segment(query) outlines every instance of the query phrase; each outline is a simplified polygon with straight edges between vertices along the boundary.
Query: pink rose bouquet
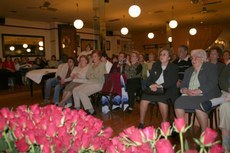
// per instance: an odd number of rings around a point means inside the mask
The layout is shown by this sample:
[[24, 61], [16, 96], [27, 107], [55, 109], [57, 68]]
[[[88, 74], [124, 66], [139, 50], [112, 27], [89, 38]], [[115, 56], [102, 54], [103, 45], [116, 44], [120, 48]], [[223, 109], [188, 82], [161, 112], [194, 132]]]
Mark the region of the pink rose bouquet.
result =
[[[102, 121], [90, 115], [87, 115], [83, 110], [75, 111], [77, 110], [64, 109], [51, 105], [40, 107], [37, 105], [28, 106], [23, 105], [18, 107], [13, 111], [3, 107], [0, 111], [0, 152], [20, 152], [41, 153], [39, 152], [48, 153], [73, 153], [77, 152], [84, 153], [143, 153], [172, 153], [176, 152], [187, 153], [198, 153], [198, 150], [191, 150], [186, 143], [184, 144], [183, 133], [185, 133], [191, 125], [186, 127], [184, 119], [176, 119], [172, 127], [169, 122], [164, 122], [161, 124], [161, 128], [155, 128], [152, 126], [147, 127], [144, 129], [139, 129], [133, 126], [126, 129], [117, 136], [111, 138], [112, 134], [112, 129], [109, 127], [104, 130]], [[214, 153], [223, 153], [224, 151], [221, 145], [216, 141], [217, 133], [208, 127], [201, 135], [199, 139], [194, 139], [196, 143], [200, 145], [199, 153], [205, 152]], [[180, 134], [180, 150], [175, 150], [175, 145], [172, 145], [168, 138], [172, 133], [174, 131]]]
[[90, 115], [86, 115], [85, 111], [79, 110], [79, 111], [67, 109], [63, 110], [59, 107], [53, 105], [49, 105], [44, 107], [39, 107], [38, 105], [34, 105], [29, 107], [23, 105], [18, 107], [15, 111], [11, 111], [7, 108], [0, 109], [0, 152], [42, 152], [46, 153], [59, 152], [101, 152], [106, 149], [110, 143], [110, 138], [112, 134], [112, 128], [103, 129], [102, 121]]

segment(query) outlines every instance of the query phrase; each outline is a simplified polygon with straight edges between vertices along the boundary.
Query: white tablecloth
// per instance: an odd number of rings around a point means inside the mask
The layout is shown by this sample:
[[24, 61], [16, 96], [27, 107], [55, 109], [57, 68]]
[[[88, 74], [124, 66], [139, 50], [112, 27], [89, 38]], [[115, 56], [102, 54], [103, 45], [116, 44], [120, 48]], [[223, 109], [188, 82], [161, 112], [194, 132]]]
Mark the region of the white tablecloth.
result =
[[27, 78], [28, 78], [32, 80], [36, 83], [39, 84], [41, 81], [43, 76], [50, 73], [56, 73], [57, 71], [57, 69], [40, 69], [38, 70], [34, 70], [27, 72], [26, 77]]

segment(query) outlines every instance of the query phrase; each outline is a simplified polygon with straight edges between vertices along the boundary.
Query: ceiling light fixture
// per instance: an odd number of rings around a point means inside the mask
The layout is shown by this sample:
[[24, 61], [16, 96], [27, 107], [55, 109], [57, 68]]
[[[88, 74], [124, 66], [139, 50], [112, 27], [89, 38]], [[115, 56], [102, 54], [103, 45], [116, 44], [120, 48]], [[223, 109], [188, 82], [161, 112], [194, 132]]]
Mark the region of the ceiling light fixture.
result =
[[[73, 24], [75, 25], [73, 26], [77, 29], [81, 29], [84, 25], [83, 21], [80, 19], [76, 19]], [[77, 8], [77, 16], [79, 16], [78, 3], [76, 4]]]
[[28, 44], [23, 44], [23, 48], [27, 48], [28, 46]]
[[121, 32], [123, 35], [127, 35], [129, 31], [127, 27], [123, 27], [122, 29], [121, 27]]
[[189, 30], [189, 34], [192, 35], [196, 35], [197, 31], [196, 28], [192, 28]]
[[168, 37], [168, 41], [171, 42], [172, 42], [172, 37], [170, 37], [172, 36]]
[[[122, 35], [127, 35], [129, 31], [127, 27], [123, 26], [125, 27], [120, 28], [122, 29], [120, 30]], [[123, 23], [125, 20], [125, 15], [123, 15]]]
[[173, 20], [174, 16], [174, 7], [172, 5], [172, 19], [169, 23], [169, 27], [172, 29], [176, 28], [178, 26], [178, 22], [174, 19]]
[[14, 51], [15, 49], [15, 47], [13, 46], [11, 46], [9, 47], [10, 51]]
[[153, 39], [154, 37], [154, 33], [150, 32], [149, 34], [148, 32], [148, 37], [149, 39]]
[[135, 5], [131, 5], [129, 8], [128, 12], [131, 17], [135, 18], [139, 16], [141, 12], [141, 10], [139, 6], [134, 4]]

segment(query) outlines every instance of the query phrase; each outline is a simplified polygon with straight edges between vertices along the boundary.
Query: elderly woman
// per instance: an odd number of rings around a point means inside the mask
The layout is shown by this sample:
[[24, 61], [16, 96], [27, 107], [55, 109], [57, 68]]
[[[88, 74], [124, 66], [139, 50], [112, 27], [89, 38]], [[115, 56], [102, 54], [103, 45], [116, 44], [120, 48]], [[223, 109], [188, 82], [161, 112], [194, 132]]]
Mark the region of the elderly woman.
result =
[[80, 101], [87, 112], [89, 114], [94, 114], [95, 112], [94, 108], [93, 107], [89, 98], [89, 96], [100, 91], [102, 88], [104, 81], [104, 75], [106, 72], [105, 65], [100, 59], [102, 55], [100, 51], [98, 50], [94, 50], [92, 53], [92, 64], [90, 64], [86, 74], [86, 78], [88, 79], [87, 83], [81, 84], [83, 85], [78, 86], [73, 89], [73, 95], [75, 106], [76, 109], [80, 109]]
[[[178, 79], [178, 69], [176, 65], [170, 62], [172, 56], [172, 52], [168, 49], [164, 49], [160, 51], [159, 56], [159, 61], [155, 62], [150, 72], [150, 76], [147, 78], [146, 83], [147, 88], [145, 89], [141, 99], [140, 106], [140, 121], [139, 128], [144, 128], [144, 120], [148, 106], [149, 103], [158, 103], [159, 107], [162, 117], [163, 121], [166, 121], [168, 116], [168, 106], [169, 100], [170, 98], [172, 102], [173, 101], [177, 98], [177, 90], [176, 83]], [[160, 90], [165, 91], [160, 93], [159, 92]], [[149, 89], [149, 92], [145, 92], [148, 91]]]
[[[86, 75], [88, 68], [89, 59], [88, 58], [86, 55], [82, 55], [79, 59], [79, 65], [73, 69], [70, 76], [71, 76], [69, 81], [71, 81], [65, 88], [64, 90], [62, 99], [60, 103], [59, 102], [59, 106], [64, 106], [64, 105], [70, 97], [71, 99], [73, 89], [78, 86], [82, 84], [87, 82]], [[72, 105], [72, 101], [69, 101], [65, 107], [71, 107]]]
[[192, 63], [193, 67], [188, 68], [185, 72], [184, 78], [180, 86], [182, 95], [176, 100], [175, 105], [175, 110], [177, 118], [184, 117], [186, 109], [187, 110], [194, 110], [195, 112], [201, 127], [201, 128], [203, 132], [206, 128], [208, 124], [208, 116], [207, 112], [203, 112], [200, 107], [200, 103], [201, 103], [210, 99], [220, 96], [220, 91], [218, 87], [218, 75], [216, 66], [214, 64], [206, 62], [207, 56], [205, 51], [201, 49], [197, 49], [192, 51], [191, 54]]

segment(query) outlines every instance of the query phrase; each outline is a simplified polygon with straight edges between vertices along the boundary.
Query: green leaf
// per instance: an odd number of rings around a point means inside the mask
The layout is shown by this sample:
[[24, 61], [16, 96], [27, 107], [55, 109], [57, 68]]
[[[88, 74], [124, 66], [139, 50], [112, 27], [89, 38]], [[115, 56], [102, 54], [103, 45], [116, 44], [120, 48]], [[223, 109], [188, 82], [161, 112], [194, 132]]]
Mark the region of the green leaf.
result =
[[0, 151], [2, 152], [7, 150], [8, 149], [9, 149], [5, 139], [3, 136], [0, 140]]
[[198, 139], [194, 138], [192, 139], [194, 140], [196, 144], [201, 145], [200, 141]]
[[17, 151], [16, 148], [13, 148], [11, 151], [11, 153], [19, 153], [18, 149]]
[[185, 140], [185, 150], [189, 150], [189, 144], [186, 138]]

